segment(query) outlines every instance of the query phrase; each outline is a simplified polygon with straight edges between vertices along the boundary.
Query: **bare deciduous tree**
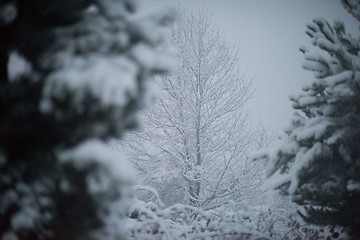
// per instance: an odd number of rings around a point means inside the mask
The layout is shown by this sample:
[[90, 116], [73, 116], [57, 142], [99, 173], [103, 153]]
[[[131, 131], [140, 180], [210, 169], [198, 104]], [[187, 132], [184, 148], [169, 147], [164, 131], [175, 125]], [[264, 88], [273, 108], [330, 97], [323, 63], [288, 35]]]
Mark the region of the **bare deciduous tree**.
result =
[[238, 70], [238, 54], [236, 48], [229, 46], [222, 37], [220, 31], [215, 28], [210, 21], [209, 15], [206, 11], [199, 10], [189, 13], [182, 13], [171, 32], [171, 40], [177, 50], [180, 63], [177, 71], [173, 74], [160, 77], [156, 80], [161, 90], [161, 95], [154, 107], [144, 113], [145, 131], [138, 132], [127, 138], [134, 141], [130, 144], [133, 159], [148, 183], [161, 183], [156, 185], [165, 202], [169, 199], [171, 203], [176, 201], [187, 202], [194, 206], [201, 206], [207, 208], [215, 207], [231, 200], [235, 201], [242, 200], [252, 192], [259, 183], [257, 164], [249, 161], [247, 157], [247, 153], [252, 140], [248, 126], [248, 120], [249, 114], [246, 108], [246, 104], [254, 92], [251, 80]]

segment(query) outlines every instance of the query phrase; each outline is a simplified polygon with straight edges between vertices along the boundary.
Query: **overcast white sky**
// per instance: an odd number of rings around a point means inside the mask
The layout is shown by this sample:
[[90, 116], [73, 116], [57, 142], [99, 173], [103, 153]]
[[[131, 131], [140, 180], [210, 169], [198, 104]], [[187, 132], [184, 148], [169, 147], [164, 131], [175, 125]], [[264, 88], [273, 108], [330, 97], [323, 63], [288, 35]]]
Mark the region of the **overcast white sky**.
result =
[[213, 15], [213, 21], [223, 32], [226, 39], [231, 43], [235, 43], [239, 48], [242, 55], [240, 62], [242, 69], [247, 71], [249, 77], [254, 76], [258, 87], [256, 94], [250, 105], [252, 114], [252, 122], [262, 122], [269, 130], [280, 131], [288, 125], [293, 112], [288, 96], [300, 93], [302, 87], [311, 81], [313, 77], [311, 73], [302, 69], [303, 57], [298, 48], [302, 45], [309, 47], [311, 44], [309, 39], [305, 33], [306, 23], [310, 23], [314, 18], [323, 17], [331, 23], [336, 19], [344, 21], [346, 29], [356, 37], [360, 36], [358, 25], [351, 15], [344, 10], [339, 0], [176, 0], [153, 0], [154, 5], [167, 5], [171, 3], [185, 8], [198, 7], [206, 7]]

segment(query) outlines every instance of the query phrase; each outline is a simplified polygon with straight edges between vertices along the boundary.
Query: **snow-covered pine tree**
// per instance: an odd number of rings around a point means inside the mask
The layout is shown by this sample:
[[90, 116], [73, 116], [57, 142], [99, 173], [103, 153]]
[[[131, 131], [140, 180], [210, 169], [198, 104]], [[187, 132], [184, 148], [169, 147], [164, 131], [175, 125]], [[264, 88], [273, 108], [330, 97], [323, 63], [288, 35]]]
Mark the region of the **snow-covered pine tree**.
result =
[[[274, 187], [279, 189], [283, 193], [292, 195], [292, 200], [303, 206], [305, 210], [301, 214], [308, 222], [320, 224], [337, 224], [355, 229], [360, 227], [360, 90], [360, 40], [353, 37], [345, 31], [344, 24], [338, 21], [331, 25], [323, 19], [315, 19], [312, 23], [307, 25], [307, 34], [311, 39], [313, 44], [321, 53], [306, 50], [303, 46], [300, 50], [304, 53], [305, 59], [304, 68], [313, 72], [316, 79], [308, 86], [303, 88], [303, 93], [296, 97], [292, 98], [293, 106], [297, 111], [286, 133], [273, 147], [257, 153], [255, 158], [267, 160], [266, 171]], [[360, 1], [343, 0], [342, 4], [355, 18], [360, 19]]]
[[[0, 209], [0, 240], [67, 239], [121, 239], [121, 221], [132, 195], [131, 186], [134, 179], [123, 155], [110, 149], [103, 141], [111, 137], [120, 137], [123, 131], [136, 125], [135, 112], [142, 107], [148, 78], [155, 74], [168, 72], [172, 61], [167, 51], [160, 55], [156, 49], [164, 40], [164, 29], [173, 19], [173, 11], [163, 11], [147, 15], [142, 14], [135, 1], [129, 0], [53, 0], [49, 1], [27, 0], [9, 1], [0, 2]], [[14, 54], [21, 57], [28, 65], [28, 71], [14, 77], [8, 70]]]

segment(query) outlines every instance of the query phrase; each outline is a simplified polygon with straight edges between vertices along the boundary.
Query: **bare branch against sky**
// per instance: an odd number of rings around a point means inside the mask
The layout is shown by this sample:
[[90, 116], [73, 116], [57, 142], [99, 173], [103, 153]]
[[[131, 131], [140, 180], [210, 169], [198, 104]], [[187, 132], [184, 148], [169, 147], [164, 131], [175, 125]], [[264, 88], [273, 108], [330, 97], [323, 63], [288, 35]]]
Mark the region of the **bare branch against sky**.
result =
[[306, 24], [319, 17], [325, 18], [331, 23], [336, 19], [343, 20], [348, 31], [358, 35], [359, 29], [353, 17], [347, 13], [338, 0], [320, 0], [316, 1], [310, 0], [293, 1], [281, 0], [226, 0], [222, 1], [210, 0], [158, 0], [151, 3], [144, 1], [145, 4], [152, 4], [151, 8], [160, 5], [173, 5], [187, 8], [198, 7], [206, 7], [212, 14], [213, 20], [222, 31], [226, 39], [239, 47], [241, 55], [240, 67], [248, 72], [249, 76], [255, 76], [255, 81], [258, 85], [257, 92], [250, 105], [254, 124], [262, 122], [265, 127], [277, 131], [281, 131], [286, 127], [293, 112], [288, 96], [298, 94], [301, 88], [313, 78], [312, 74], [302, 69], [303, 57], [298, 48], [303, 45], [310, 46], [310, 42], [305, 34]]

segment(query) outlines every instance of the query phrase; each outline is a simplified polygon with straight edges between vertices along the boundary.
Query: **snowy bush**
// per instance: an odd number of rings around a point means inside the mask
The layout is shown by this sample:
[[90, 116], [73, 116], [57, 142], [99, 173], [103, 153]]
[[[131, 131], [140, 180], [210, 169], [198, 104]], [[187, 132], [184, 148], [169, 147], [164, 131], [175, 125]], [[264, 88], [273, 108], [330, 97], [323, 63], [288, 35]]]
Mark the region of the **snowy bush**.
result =
[[[276, 204], [267, 204], [250, 208], [246, 202], [241, 206], [236, 207], [231, 204], [225, 205], [212, 210], [203, 210], [202, 208], [181, 204], [177, 204], [167, 207], [162, 203], [155, 189], [149, 187], [137, 186], [137, 190], [143, 192], [144, 190], [149, 192], [151, 197], [140, 200], [138, 197], [135, 204], [131, 206], [128, 218], [125, 223], [128, 239], [145, 239], [149, 240], [158, 239], [166, 240], [177, 239], [263, 239], [325, 239], [332, 235], [331, 229], [315, 227], [310, 225], [301, 223], [295, 213], [295, 208], [289, 203], [280, 199], [276, 199]], [[339, 237], [346, 235], [342, 232]], [[333, 228], [332, 233], [337, 232]]]
[[[226, 211], [222, 209], [204, 211], [200, 208], [182, 204], [176, 204], [165, 208], [159, 199], [152, 201], [142, 201], [138, 199], [136, 203], [130, 208], [130, 217], [126, 223], [126, 227], [129, 239], [232, 239], [235, 237], [240, 237], [243, 239], [269, 239], [266, 235], [247, 226], [241, 218], [243, 217], [238, 212]], [[151, 192], [156, 192], [153, 188]]]

